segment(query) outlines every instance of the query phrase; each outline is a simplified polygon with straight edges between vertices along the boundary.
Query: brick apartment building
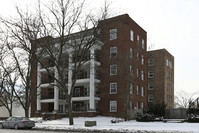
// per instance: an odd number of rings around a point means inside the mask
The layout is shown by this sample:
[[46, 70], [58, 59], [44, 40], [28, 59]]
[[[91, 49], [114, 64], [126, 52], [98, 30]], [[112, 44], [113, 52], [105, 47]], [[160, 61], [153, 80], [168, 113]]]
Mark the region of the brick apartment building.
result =
[[165, 49], [161, 49], [159, 50], [149, 51], [147, 52], [148, 60], [148, 103], [159, 103], [163, 102], [168, 105], [167, 106], [168, 110], [170, 108], [174, 108], [174, 57]]
[[[100, 59], [89, 59], [90, 65], [90, 69], [88, 69], [81, 75], [79, 77], [75, 86], [74, 95], [72, 99], [73, 113], [77, 116], [94, 116], [99, 115], [119, 117], [124, 117], [124, 115], [129, 115], [136, 110], [144, 108], [147, 104], [148, 74], [147, 67], [147, 33], [134, 21], [127, 14], [122, 15], [105, 20], [99, 22], [99, 27], [102, 32], [103, 40], [97, 47], [91, 48], [89, 55], [98, 54]], [[32, 78], [32, 97], [34, 97], [31, 103], [31, 116], [36, 116], [47, 113], [48, 114], [67, 114], [67, 104], [63, 92], [56, 87], [49, 87], [49, 83], [54, 81], [47, 75], [45, 70], [38, 64]], [[171, 60], [170, 56], [167, 56], [169, 60], [169, 65], [173, 64], [173, 60]], [[41, 92], [41, 96], [35, 96], [37, 91]], [[166, 67], [165, 70], [171, 71], [172, 69]], [[35, 89], [38, 84], [41, 84], [39, 88]], [[70, 71], [65, 75], [71, 75]], [[169, 80], [168, 78], [168, 83], [173, 83]], [[54, 41], [56, 39], [49, 37]], [[148, 91], [151, 95], [152, 91]], [[171, 95], [174, 93], [167, 93]], [[154, 96], [154, 101], [155, 100], [155, 93]], [[148, 55], [150, 55], [151, 51]]]

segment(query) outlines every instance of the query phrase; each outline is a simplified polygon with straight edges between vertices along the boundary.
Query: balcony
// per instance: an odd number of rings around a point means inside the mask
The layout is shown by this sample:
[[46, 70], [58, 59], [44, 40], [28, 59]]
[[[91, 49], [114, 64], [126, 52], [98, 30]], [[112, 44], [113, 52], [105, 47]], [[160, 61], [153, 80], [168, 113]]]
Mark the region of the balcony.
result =
[[[46, 95], [41, 95], [41, 100], [48, 99], [54, 99], [54, 94], [50, 94]], [[59, 95], [59, 99], [66, 99], [66, 96], [64, 95]]]
[[41, 84], [54, 83], [54, 80], [52, 79], [46, 80], [48, 79], [42, 79], [41, 82]]
[[54, 94], [49, 94], [47, 95], [41, 95], [41, 99], [43, 100], [44, 99], [54, 99]]
[[[89, 97], [89, 92], [85, 92], [84, 94], [76, 93], [73, 94], [73, 97]], [[99, 92], [97, 92], [93, 95], [95, 95], [95, 97], [99, 97]]]

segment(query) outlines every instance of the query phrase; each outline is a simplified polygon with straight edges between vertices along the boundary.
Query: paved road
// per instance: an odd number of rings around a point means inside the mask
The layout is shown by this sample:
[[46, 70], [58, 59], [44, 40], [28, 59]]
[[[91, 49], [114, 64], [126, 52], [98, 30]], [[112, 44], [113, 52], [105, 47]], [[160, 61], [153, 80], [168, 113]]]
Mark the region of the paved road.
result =
[[0, 129], [0, 133], [59, 133], [57, 132], [62, 133], [81, 133], [79, 132], [70, 132], [64, 131], [66, 132], [52, 131], [48, 131], [36, 130], [32, 129], [34, 130], [22, 130], [8, 129]]

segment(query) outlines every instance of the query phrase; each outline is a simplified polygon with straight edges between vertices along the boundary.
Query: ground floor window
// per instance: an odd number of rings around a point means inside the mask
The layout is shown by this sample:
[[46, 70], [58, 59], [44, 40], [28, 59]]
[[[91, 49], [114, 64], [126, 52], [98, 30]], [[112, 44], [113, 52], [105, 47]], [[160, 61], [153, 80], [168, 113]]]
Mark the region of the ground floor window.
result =
[[117, 101], [110, 101], [110, 112], [117, 112]]

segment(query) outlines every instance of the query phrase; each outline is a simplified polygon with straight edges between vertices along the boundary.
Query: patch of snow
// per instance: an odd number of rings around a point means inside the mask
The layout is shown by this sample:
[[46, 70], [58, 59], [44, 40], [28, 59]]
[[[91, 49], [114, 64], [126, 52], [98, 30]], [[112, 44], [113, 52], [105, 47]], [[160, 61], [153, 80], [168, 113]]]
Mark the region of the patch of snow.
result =
[[[170, 132], [175, 133], [190, 132], [195, 133], [199, 133], [199, 124], [197, 123], [173, 123], [153, 122], [138, 122], [134, 120], [116, 123], [111, 123], [111, 120], [116, 119], [113, 117], [107, 117], [100, 116], [96, 117], [90, 117], [92, 118], [84, 117], [75, 117], [74, 120], [74, 125], [69, 125], [69, 120], [68, 118], [64, 118], [57, 120], [48, 121], [44, 121], [41, 123], [36, 123], [36, 128], [46, 129], [61, 130], [75, 130], [94, 131], [99, 131], [124, 132], [137, 132], [139, 131], [140, 133], [145, 132], [155, 132], [159, 133], [162, 132], [166, 133]], [[85, 127], [85, 121], [95, 121], [97, 122], [97, 126], [89, 127]], [[36, 121], [36, 119], [37, 118], [34, 118], [30, 119]], [[42, 119], [40, 118], [37, 119], [39, 121]]]

